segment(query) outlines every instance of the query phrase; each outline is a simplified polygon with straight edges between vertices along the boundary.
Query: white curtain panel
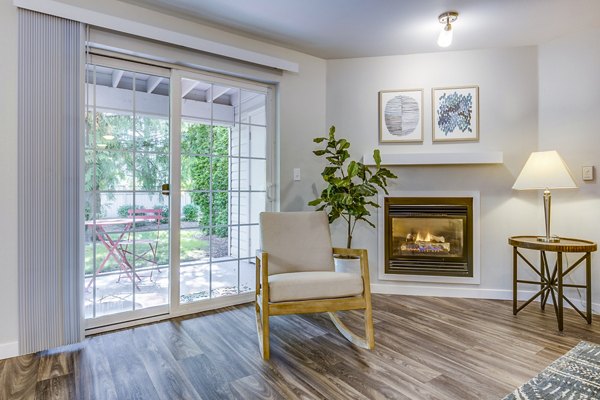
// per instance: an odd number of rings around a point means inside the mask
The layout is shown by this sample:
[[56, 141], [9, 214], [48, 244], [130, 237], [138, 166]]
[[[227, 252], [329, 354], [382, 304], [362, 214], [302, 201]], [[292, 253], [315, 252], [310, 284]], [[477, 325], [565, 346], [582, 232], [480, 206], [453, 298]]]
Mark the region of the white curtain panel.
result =
[[80, 213], [81, 148], [84, 48], [84, 31], [81, 23], [21, 9], [19, 13], [18, 141], [19, 255], [19, 337], [20, 353], [25, 354], [80, 341], [82, 337], [82, 285], [80, 235], [81, 217]]

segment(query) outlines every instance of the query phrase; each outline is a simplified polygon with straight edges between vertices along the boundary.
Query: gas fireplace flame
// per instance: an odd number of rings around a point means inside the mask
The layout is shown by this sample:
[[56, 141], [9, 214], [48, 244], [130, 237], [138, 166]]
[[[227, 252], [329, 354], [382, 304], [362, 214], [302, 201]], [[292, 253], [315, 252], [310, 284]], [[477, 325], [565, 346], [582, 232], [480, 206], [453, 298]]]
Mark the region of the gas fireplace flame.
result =
[[447, 254], [450, 253], [451, 244], [445, 241], [445, 236], [438, 236], [434, 235], [429, 232], [424, 233], [418, 232], [416, 234], [410, 233], [406, 236], [406, 241], [400, 245], [400, 250], [410, 252], [411, 254], [418, 253], [443, 253]]
[[427, 232], [424, 236], [419, 232], [418, 232], [415, 239], [416, 242], [435, 242], [442, 243], [446, 242], [444, 236], [437, 236], [433, 235], [429, 232]]
[[416, 241], [420, 242], [425, 241], [430, 241], [430, 233], [426, 233], [428, 234], [424, 237], [423, 238], [420, 232], [418, 232], [416, 237]]

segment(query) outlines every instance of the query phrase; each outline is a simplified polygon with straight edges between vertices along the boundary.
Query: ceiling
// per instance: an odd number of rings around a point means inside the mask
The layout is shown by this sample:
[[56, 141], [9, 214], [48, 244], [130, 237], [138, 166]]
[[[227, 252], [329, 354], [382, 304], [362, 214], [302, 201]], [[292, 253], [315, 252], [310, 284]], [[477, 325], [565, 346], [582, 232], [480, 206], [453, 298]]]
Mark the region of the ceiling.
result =
[[[393, 55], [497, 47], [510, 47], [541, 44], [557, 37], [588, 28], [600, 26], [600, 0], [227, 0], [121, 0], [134, 4], [278, 45], [327, 59]], [[442, 26], [437, 19], [439, 14], [450, 9], [461, 13], [454, 27], [454, 42], [448, 49], [440, 49], [435, 43]]]

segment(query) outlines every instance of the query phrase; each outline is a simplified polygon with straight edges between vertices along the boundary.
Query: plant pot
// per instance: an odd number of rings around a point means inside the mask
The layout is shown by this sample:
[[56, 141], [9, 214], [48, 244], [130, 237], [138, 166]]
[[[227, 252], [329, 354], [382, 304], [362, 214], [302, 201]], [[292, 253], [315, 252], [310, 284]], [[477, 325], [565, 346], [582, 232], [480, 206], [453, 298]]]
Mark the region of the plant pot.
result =
[[361, 273], [360, 268], [360, 258], [356, 256], [346, 256], [334, 255], [334, 263], [336, 272], [340, 272], [360, 274]]

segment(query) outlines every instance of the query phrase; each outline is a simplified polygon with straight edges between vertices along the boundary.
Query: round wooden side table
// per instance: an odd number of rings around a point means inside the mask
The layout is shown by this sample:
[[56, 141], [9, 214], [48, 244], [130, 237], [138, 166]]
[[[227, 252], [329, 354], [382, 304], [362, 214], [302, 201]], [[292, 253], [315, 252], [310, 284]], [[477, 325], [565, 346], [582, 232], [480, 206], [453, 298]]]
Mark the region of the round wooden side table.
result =
[[[541, 308], [544, 309], [549, 297], [552, 296], [554, 308], [557, 318], [559, 331], [563, 331], [563, 299], [572, 307], [591, 325], [592, 319], [591, 276], [591, 253], [597, 251], [597, 244], [591, 241], [571, 238], [560, 238], [560, 242], [551, 243], [538, 241], [536, 236], [513, 236], [508, 239], [508, 244], [513, 247], [513, 314], [515, 315], [539, 296], [541, 296]], [[586, 290], [586, 310], [585, 314], [574, 305], [564, 294], [564, 287], [581, 288]], [[522, 305], [517, 307], [517, 283], [540, 285], [540, 290]], [[564, 284], [564, 278], [585, 261], [586, 284]], [[519, 280], [517, 275], [519, 257], [539, 276], [541, 281]], [[540, 263], [539, 268], [527, 259], [519, 249], [528, 249], [540, 252]], [[563, 262], [563, 253], [584, 253], [580, 258], [569, 266]], [[556, 261], [552, 270], [548, 263], [546, 252], [557, 252]]]

